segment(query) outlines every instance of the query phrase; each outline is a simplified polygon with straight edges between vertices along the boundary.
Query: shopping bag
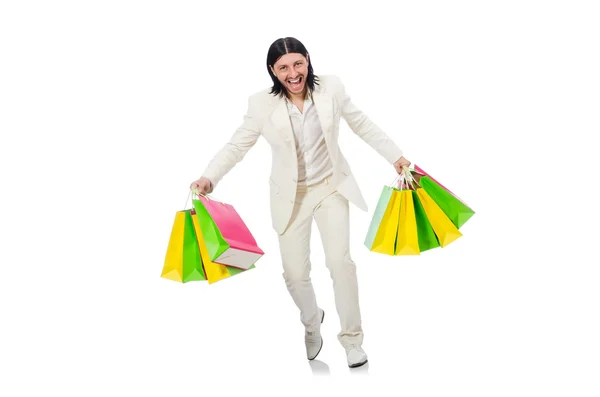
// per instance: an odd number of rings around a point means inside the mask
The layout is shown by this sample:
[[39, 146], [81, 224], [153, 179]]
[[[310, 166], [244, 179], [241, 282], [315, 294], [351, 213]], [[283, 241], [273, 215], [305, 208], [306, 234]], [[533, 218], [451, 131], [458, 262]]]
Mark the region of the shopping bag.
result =
[[[207, 280], [210, 285], [215, 282], [243, 272], [244, 270], [237, 268], [228, 266], [213, 262], [210, 258], [210, 256], [200, 223], [196, 211], [192, 211], [193, 226], [195, 230], [197, 238], [197, 244], [203, 263]], [[247, 270], [255, 268], [253, 263]]]
[[471, 209], [459, 199], [447, 190], [442, 187], [431, 178], [427, 176], [420, 177], [420, 184], [423, 188], [438, 205], [458, 229], [462, 226], [474, 215], [474, 211]]
[[183, 280], [183, 253], [185, 224], [185, 214], [181, 212], [176, 212], [175, 219], [172, 228], [162, 271], [161, 277], [180, 282]]
[[377, 232], [378, 231], [391, 198], [394, 190], [394, 188], [389, 186], [384, 186], [379, 198], [379, 200], [375, 209], [364, 243], [366, 247], [371, 251]]
[[422, 175], [418, 180], [419, 183], [450, 219], [457, 228], [462, 227], [475, 213], [467, 204], [421, 168], [415, 165], [413, 170]]
[[251, 233], [235, 209], [231, 205], [210, 199], [204, 196], [200, 196], [196, 199], [192, 200], [204, 238], [211, 261], [221, 264], [245, 270], [258, 261], [264, 254], [257, 244]]
[[376, 252], [393, 256], [395, 254], [396, 240], [398, 229], [398, 225], [400, 213], [400, 199], [399, 190], [392, 188], [392, 194], [384, 213], [370, 250]]
[[192, 218], [190, 210], [184, 210], [176, 213], [168, 245], [161, 277], [184, 283], [191, 281], [197, 281], [206, 280], [206, 276], [204, 271]]
[[428, 220], [432, 227], [442, 248], [448, 245], [457, 239], [462, 236], [462, 234], [437, 204], [422, 187], [417, 187], [415, 191], [418, 199], [423, 208]]
[[440, 244], [430, 223], [423, 207], [417, 195], [416, 191], [412, 190], [411, 193], [413, 197], [414, 210], [415, 214], [419, 247], [420, 253], [434, 248], [440, 247]]
[[415, 209], [411, 190], [402, 190], [394, 193], [399, 196], [400, 207], [395, 251], [395, 255], [420, 255], [417, 225], [415, 214]]

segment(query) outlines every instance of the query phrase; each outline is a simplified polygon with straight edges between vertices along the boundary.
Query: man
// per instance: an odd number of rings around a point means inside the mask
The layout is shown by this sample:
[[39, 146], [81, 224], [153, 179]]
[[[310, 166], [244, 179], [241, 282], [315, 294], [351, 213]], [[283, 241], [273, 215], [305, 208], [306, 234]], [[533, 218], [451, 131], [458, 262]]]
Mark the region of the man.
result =
[[274, 153], [270, 181], [270, 196], [273, 228], [277, 231], [284, 271], [283, 276], [290, 294], [300, 311], [301, 321], [305, 327], [305, 339], [307, 358], [312, 361], [320, 352], [323, 342], [320, 332], [320, 325], [324, 318], [324, 311], [318, 307], [310, 276], [311, 265], [309, 251], [312, 220], [316, 220], [323, 244], [327, 266], [333, 279], [335, 302], [341, 325], [338, 339], [346, 351], [349, 367], [357, 367], [367, 363], [367, 356], [362, 347], [363, 338], [355, 263], [351, 259], [349, 245], [349, 201], [366, 211], [367, 206], [349, 166], [338, 145], [339, 123], [342, 116], [354, 132], [394, 166], [398, 173], [402, 173], [402, 167], [411, 165], [396, 144], [355, 106], [347, 95], [339, 78], [332, 76], [315, 76], [308, 52], [302, 43], [293, 37], [277, 39], [270, 47], [267, 57], [267, 69], [273, 82], [273, 86], [250, 97], [244, 121], [228, 142], [209, 163], [201, 178], [191, 184], [202, 193], [211, 193], [218, 183], [245, 155], [261, 135], [268, 141]]

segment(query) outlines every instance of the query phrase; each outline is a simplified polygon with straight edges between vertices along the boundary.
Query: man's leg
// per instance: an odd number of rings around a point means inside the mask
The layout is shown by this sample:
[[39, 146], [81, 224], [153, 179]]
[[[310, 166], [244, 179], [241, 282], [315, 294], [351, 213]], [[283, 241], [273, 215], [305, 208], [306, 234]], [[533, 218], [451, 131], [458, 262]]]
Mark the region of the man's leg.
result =
[[337, 337], [342, 346], [355, 345], [361, 346], [363, 339], [363, 333], [361, 322], [357, 277], [355, 264], [351, 258], [349, 246], [349, 205], [347, 199], [336, 191], [326, 197], [317, 208], [314, 215], [321, 237], [325, 253], [326, 263], [333, 281], [334, 292], [336, 307], [340, 320], [341, 330]]
[[301, 321], [306, 329], [306, 336], [307, 358], [312, 359], [319, 353], [322, 343], [320, 332], [320, 325], [323, 313], [317, 306], [315, 292], [310, 277], [311, 264], [310, 259], [310, 241], [313, 209], [308, 199], [306, 190], [299, 189], [294, 209], [290, 223], [284, 233], [278, 237], [284, 271], [283, 276], [288, 290], [294, 302], [300, 311]]
[[349, 205], [347, 199], [335, 191], [320, 202], [315, 211], [315, 217], [321, 236], [325, 253], [326, 263], [332, 277], [336, 306], [340, 320], [341, 330], [338, 335], [338, 339], [347, 352], [347, 362], [350, 367], [359, 367], [368, 361], [367, 356], [362, 348], [363, 334], [359, 304], [358, 286], [355, 263], [351, 260], [349, 245]]

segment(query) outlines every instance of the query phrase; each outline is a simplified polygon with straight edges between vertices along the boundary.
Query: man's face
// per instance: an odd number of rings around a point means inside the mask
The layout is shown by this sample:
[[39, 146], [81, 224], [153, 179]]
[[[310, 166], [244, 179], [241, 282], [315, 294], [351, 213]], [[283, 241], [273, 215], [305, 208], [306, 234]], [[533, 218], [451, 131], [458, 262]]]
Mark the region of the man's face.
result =
[[306, 57], [298, 53], [289, 53], [280, 57], [275, 64], [276, 65], [271, 66], [271, 69], [283, 86], [292, 94], [300, 94], [304, 92], [306, 85], [306, 77], [308, 74], [308, 56]]

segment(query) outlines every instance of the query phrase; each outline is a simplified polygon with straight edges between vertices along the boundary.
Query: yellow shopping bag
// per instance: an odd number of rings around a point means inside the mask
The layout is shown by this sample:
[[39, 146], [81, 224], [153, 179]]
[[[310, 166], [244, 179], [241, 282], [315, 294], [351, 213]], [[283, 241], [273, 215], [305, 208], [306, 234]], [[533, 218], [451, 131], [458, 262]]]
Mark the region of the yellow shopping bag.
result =
[[399, 190], [394, 189], [374, 239], [371, 251], [394, 256], [395, 252], [396, 239], [398, 230], [398, 225], [400, 214], [400, 199]]
[[193, 223], [190, 210], [177, 211], [175, 218], [168, 245], [161, 277], [175, 281], [185, 283], [191, 281], [197, 281], [206, 280]]
[[457, 239], [462, 236], [462, 234], [442, 210], [423, 188], [419, 187], [416, 190], [417, 197], [422, 205], [426, 215], [440, 243], [441, 247], [445, 247]]
[[395, 255], [420, 255], [417, 227], [413, 198], [411, 190], [402, 190], [399, 192], [395, 192], [399, 197], [400, 208], [399, 211], [399, 218], [397, 230], [397, 234], [395, 251]]
[[161, 277], [175, 281], [182, 282], [183, 278], [182, 271], [183, 273], [183, 258], [184, 234], [185, 214], [181, 212], [177, 212], [176, 214], [168, 244], [166, 255]]

